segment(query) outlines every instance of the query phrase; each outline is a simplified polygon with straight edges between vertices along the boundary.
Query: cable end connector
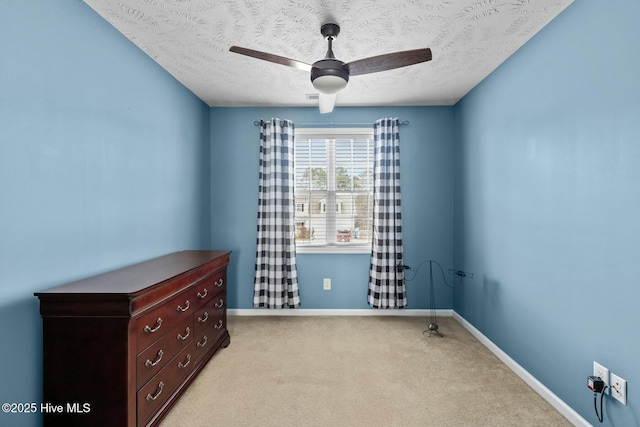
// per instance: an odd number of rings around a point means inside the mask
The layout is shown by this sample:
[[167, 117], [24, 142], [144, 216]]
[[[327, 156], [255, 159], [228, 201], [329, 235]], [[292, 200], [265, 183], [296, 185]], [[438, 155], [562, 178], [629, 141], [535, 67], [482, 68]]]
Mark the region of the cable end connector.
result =
[[604, 382], [600, 377], [596, 376], [589, 376], [588, 378], [588, 382], [587, 387], [595, 393], [603, 393], [604, 389]]

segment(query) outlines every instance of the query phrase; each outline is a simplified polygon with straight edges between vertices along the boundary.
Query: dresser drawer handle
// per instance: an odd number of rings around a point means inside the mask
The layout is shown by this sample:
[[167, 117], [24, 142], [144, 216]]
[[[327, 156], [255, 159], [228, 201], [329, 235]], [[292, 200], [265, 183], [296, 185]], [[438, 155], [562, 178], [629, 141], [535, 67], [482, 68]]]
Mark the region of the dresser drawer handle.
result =
[[145, 363], [145, 366], [148, 367], [153, 367], [157, 365], [162, 359], [163, 355], [163, 351], [161, 350], [159, 350], [157, 354], [156, 360], [152, 362], [151, 360], [147, 359]]
[[179, 334], [177, 336], [178, 339], [183, 341], [187, 339], [189, 337], [190, 333], [190, 329], [188, 326], [185, 330], [185, 335]]
[[215, 282], [214, 285], [217, 287], [221, 287], [224, 283], [224, 281], [222, 277], [220, 280]]
[[161, 326], [162, 322], [162, 319], [159, 317], [156, 322], [156, 326], [152, 328], [150, 326], [146, 325], [144, 328], [144, 332], [147, 333], [153, 333], [157, 331]]
[[208, 292], [209, 291], [205, 288], [203, 292], [203, 293], [198, 292], [197, 295], [198, 298], [201, 299], [205, 298]]
[[208, 312], [204, 312], [204, 318], [200, 317], [197, 319], [199, 323], [204, 323], [208, 320], [209, 314], [208, 316]]
[[184, 312], [188, 310], [190, 306], [190, 304], [189, 300], [186, 300], [184, 309], [181, 305], [177, 306], [177, 311]]
[[201, 348], [205, 346], [207, 343], [207, 336], [205, 335], [201, 341], [197, 343], [197, 346]]
[[191, 355], [189, 354], [187, 354], [186, 359], [186, 363], [179, 362], [178, 365], [179, 368], [186, 368], [189, 364], [191, 360]]
[[220, 299], [218, 303], [215, 304], [216, 309], [217, 308], [219, 308], [223, 307], [224, 303], [224, 300], [222, 299]]
[[153, 401], [157, 399], [160, 395], [161, 394], [164, 387], [164, 383], [161, 381], [158, 386], [158, 388], [155, 394], [153, 395], [149, 394], [146, 396], [146, 400], [149, 401]]
[[215, 329], [220, 329], [221, 327], [222, 329], [223, 323], [224, 325], [223, 320], [219, 320], [217, 324], [215, 325], [214, 326]]

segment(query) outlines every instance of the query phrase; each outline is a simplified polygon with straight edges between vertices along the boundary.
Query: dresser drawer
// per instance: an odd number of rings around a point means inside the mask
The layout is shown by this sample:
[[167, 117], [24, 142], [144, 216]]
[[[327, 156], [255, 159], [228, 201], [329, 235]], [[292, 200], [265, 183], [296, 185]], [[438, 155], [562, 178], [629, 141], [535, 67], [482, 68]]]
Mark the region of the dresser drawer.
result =
[[213, 300], [210, 300], [194, 314], [194, 334], [193, 338], [196, 347], [195, 352], [196, 358], [199, 358], [201, 354], [204, 354], [212, 345], [214, 341], [212, 335], [209, 331], [209, 326], [213, 324], [214, 318], [214, 313]]
[[193, 336], [193, 317], [189, 316], [161, 338], [137, 356], [137, 389], [141, 388], [144, 384], [156, 374], [174, 358], [179, 351], [191, 343]]
[[137, 344], [137, 353], [141, 352], [163, 336], [167, 332], [176, 326], [179, 322], [192, 314], [197, 303], [190, 291], [185, 291], [170, 299], [158, 308], [136, 320]]
[[199, 357], [207, 352], [214, 345], [221, 334], [226, 330], [225, 319], [225, 312], [226, 300], [225, 295], [222, 293], [217, 295], [209, 301], [199, 310], [194, 315], [194, 340], [196, 343], [196, 351]]
[[[194, 329], [195, 333], [194, 338], [196, 341], [204, 333], [213, 329], [216, 330], [220, 329], [223, 325], [219, 324], [220, 314], [224, 312], [226, 304], [226, 299], [224, 294], [218, 294], [211, 299], [194, 314]], [[211, 337], [211, 333], [207, 334]], [[217, 327], [214, 326], [218, 323]]]
[[185, 348], [163, 368], [143, 387], [138, 391], [137, 396], [138, 425], [145, 425], [149, 420], [167, 400], [182, 383], [193, 369], [196, 357], [195, 344], [193, 341]]
[[223, 291], [226, 290], [226, 270], [220, 270], [211, 275], [195, 286], [191, 291], [194, 296], [193, 299], [199, 301], [199, 306], [214, 296]]
[[214, 313], [214, 322], [212, 323], [213, 333], [214, 340], [217, 341], [220, 336], [227, 330], [226, 317], [226, 296], [223, 295], [219, 298], [215, 298], [214, 301], [215, 312]]

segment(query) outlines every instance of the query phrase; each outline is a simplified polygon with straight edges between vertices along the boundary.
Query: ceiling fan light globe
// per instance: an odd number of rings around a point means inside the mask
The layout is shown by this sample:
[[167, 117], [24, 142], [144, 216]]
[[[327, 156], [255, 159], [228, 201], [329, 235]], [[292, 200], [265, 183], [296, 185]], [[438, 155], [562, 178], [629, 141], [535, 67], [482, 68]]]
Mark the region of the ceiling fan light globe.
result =
[[346, 80], [339, 76], [333, 75], [325, 75], [316, 77], [312, 82], [315, 89], [322, 93], [331, 95], [332, 94], [336, 94], [340, 92], [345, 88], [347, 84]]

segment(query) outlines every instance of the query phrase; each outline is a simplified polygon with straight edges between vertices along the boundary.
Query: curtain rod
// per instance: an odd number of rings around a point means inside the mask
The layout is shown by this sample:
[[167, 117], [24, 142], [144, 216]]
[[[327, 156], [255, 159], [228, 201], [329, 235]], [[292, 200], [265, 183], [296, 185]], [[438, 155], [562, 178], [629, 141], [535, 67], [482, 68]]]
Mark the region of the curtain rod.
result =
[[[293, 122], [297, 126], [304, 127], [319, 126], [332, 127], [337, 126], [341, 127], [350, 126], [373, 126], [374, 123], [367, 122], [363, 122], [357, 123], [358, 122], [348, 123], [336, 123], [332, 122], [326, 123], [299, 123]], [[401, 121], [398, 123], [402, 126], [407, 126], [410, 122], [407, 120]], [[264, 119], [257, 120], [252, 123], [256, 126], [259, 126], [263, 120]]]

